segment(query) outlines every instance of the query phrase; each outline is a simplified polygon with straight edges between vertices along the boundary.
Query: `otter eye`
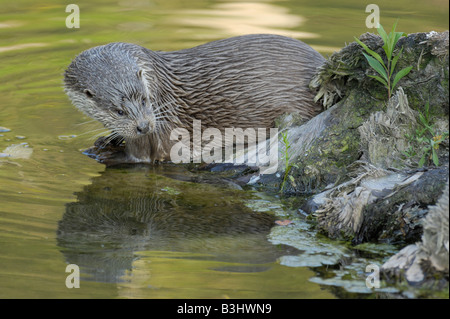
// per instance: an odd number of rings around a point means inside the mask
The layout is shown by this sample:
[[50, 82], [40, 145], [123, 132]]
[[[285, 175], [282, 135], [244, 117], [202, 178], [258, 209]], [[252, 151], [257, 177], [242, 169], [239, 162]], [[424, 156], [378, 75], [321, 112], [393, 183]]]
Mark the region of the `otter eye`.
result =
[[89, 98], [93, 98], [94, 94], [92, 93], [93, 92], [87, 89], [84, 90], [85, 95]]
[[117, 109], [116, 111], [118, 115], [123, 116], [124, 115], [124, 111], [120, 109]]
[[146, 101], [145, 97], [142, 101], [142, 106], [145, 107], [146, 105]]

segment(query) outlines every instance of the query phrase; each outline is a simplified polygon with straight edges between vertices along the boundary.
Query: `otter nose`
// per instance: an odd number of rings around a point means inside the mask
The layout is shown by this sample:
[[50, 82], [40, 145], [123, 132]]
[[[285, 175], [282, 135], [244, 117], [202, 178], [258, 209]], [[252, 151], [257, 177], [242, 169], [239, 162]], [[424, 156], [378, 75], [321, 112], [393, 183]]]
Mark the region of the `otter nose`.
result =
[[142, 134], [143, 135], [148, 133], [149, 131], [149, 123], [147, 122], [143, 122], [139, 123], [136, 127], [136, 131], [137, 129], [138, 134]]

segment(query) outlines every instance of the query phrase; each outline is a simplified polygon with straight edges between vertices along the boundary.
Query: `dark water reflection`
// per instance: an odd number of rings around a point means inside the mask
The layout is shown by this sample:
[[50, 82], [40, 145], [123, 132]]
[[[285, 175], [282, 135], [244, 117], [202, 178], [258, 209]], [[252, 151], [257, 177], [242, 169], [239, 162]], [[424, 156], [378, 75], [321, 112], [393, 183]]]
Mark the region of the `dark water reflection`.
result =
[[[189, 181], [181, 181], [163, 176], [179, 177], [186, 180], [190, 173], [182, 167], [169, 167], [129, 166], [127, 167], [107, 169], [99, 176], [92, 179], [92, 184], [85, 186], [82, 191], [77, 193], [77, 201], [66, 205], [66, 211], [59, 223], [57, 234], [58, 245], [62, 250], [67, 262], [79, 265], [85, 279], [104, 282], [119, 282], [127, 269], [131, 270], [138, 251], [171, 251], [192, 253], [196, 258], [246, 264], [242, 266], [227, 266], [222, 270], [241, 272], [266, 271], [264, 266], [249, 266], [248, 264], [262, 264], [276, 261], [279, 256], [294, 253], [296, 249], [288, 246], [273, 245], [267, 240], [267, 236], [274, 225], [274, 214], [255, 212], [244, 205], [245, 200], [251, 198], [248, 194], [226, 186], [226, 182], [218, 178], [204, 177], [210, 183], [194, 183]], [[198, 173], [193, 179], [199, 179]]]

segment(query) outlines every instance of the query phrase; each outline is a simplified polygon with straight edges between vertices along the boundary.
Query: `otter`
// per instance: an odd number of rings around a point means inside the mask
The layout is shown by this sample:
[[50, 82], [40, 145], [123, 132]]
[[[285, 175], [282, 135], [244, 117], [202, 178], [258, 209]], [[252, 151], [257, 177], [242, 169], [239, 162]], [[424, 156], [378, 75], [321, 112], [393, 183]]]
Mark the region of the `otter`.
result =
[[320, 104], [314, 102], [314, 93], [309, 90], [309, 83], [316, 70], [325, 60], [319, 53], [301, 41], [278, 35], [261, 34], [240, 36], [211, 42], [192, 48], [167, 52], [153, 51], [138, 45], [118, 42], [91, 48], [78, 55], [64, 73], [64, 89], [74, 105], [88, 116], [101, 122], [111, 133], [109, 140], [114, 138], [125, 142], [126, 162], [150, 162], [168, 160], [172, 143], [169, 138], [171, 131], [176, 128], [185, 128], [192, 133], [193, 120], [200, 120], [202, 129], [212, 127], [222, 131], [226, 128], [272, 128], [275, 118], [284, 113], [297, 112], [307, 120], [322, 111]]

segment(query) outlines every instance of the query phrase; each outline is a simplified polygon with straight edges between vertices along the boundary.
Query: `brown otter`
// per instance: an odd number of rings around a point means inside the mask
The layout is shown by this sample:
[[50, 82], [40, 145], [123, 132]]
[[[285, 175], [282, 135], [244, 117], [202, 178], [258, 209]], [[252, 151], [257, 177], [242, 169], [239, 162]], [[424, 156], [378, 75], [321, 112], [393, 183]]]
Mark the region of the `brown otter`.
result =
[[306, 118], [310, 118], [321, 112], [321, 106], [313, 102], [313, 93], [309, 91], [308, 84], [315, 71], [325, 60], [320, 54], [301, 41], [278, 35], [245, 35], [211, 42], [193, 48], [170, 52], [156, 52], [137, 45], [125, 43], [113, 43], [88, 49], [77, 56], [65, 72], [65, 91], [75, 106], [89, 116], [99, 121], [112, 132], [112, 136], [125, 141], [126, 162], [150, 162], [169, 158], [171, 143], [169, 137], [172, 129], [179, 127], [192, 131], [193, 120], [201, 120], [202, 128], [212, 127], [222, 130], [226, 128], [273, 128], [275, 118], [283, 113], [297, 111]]

